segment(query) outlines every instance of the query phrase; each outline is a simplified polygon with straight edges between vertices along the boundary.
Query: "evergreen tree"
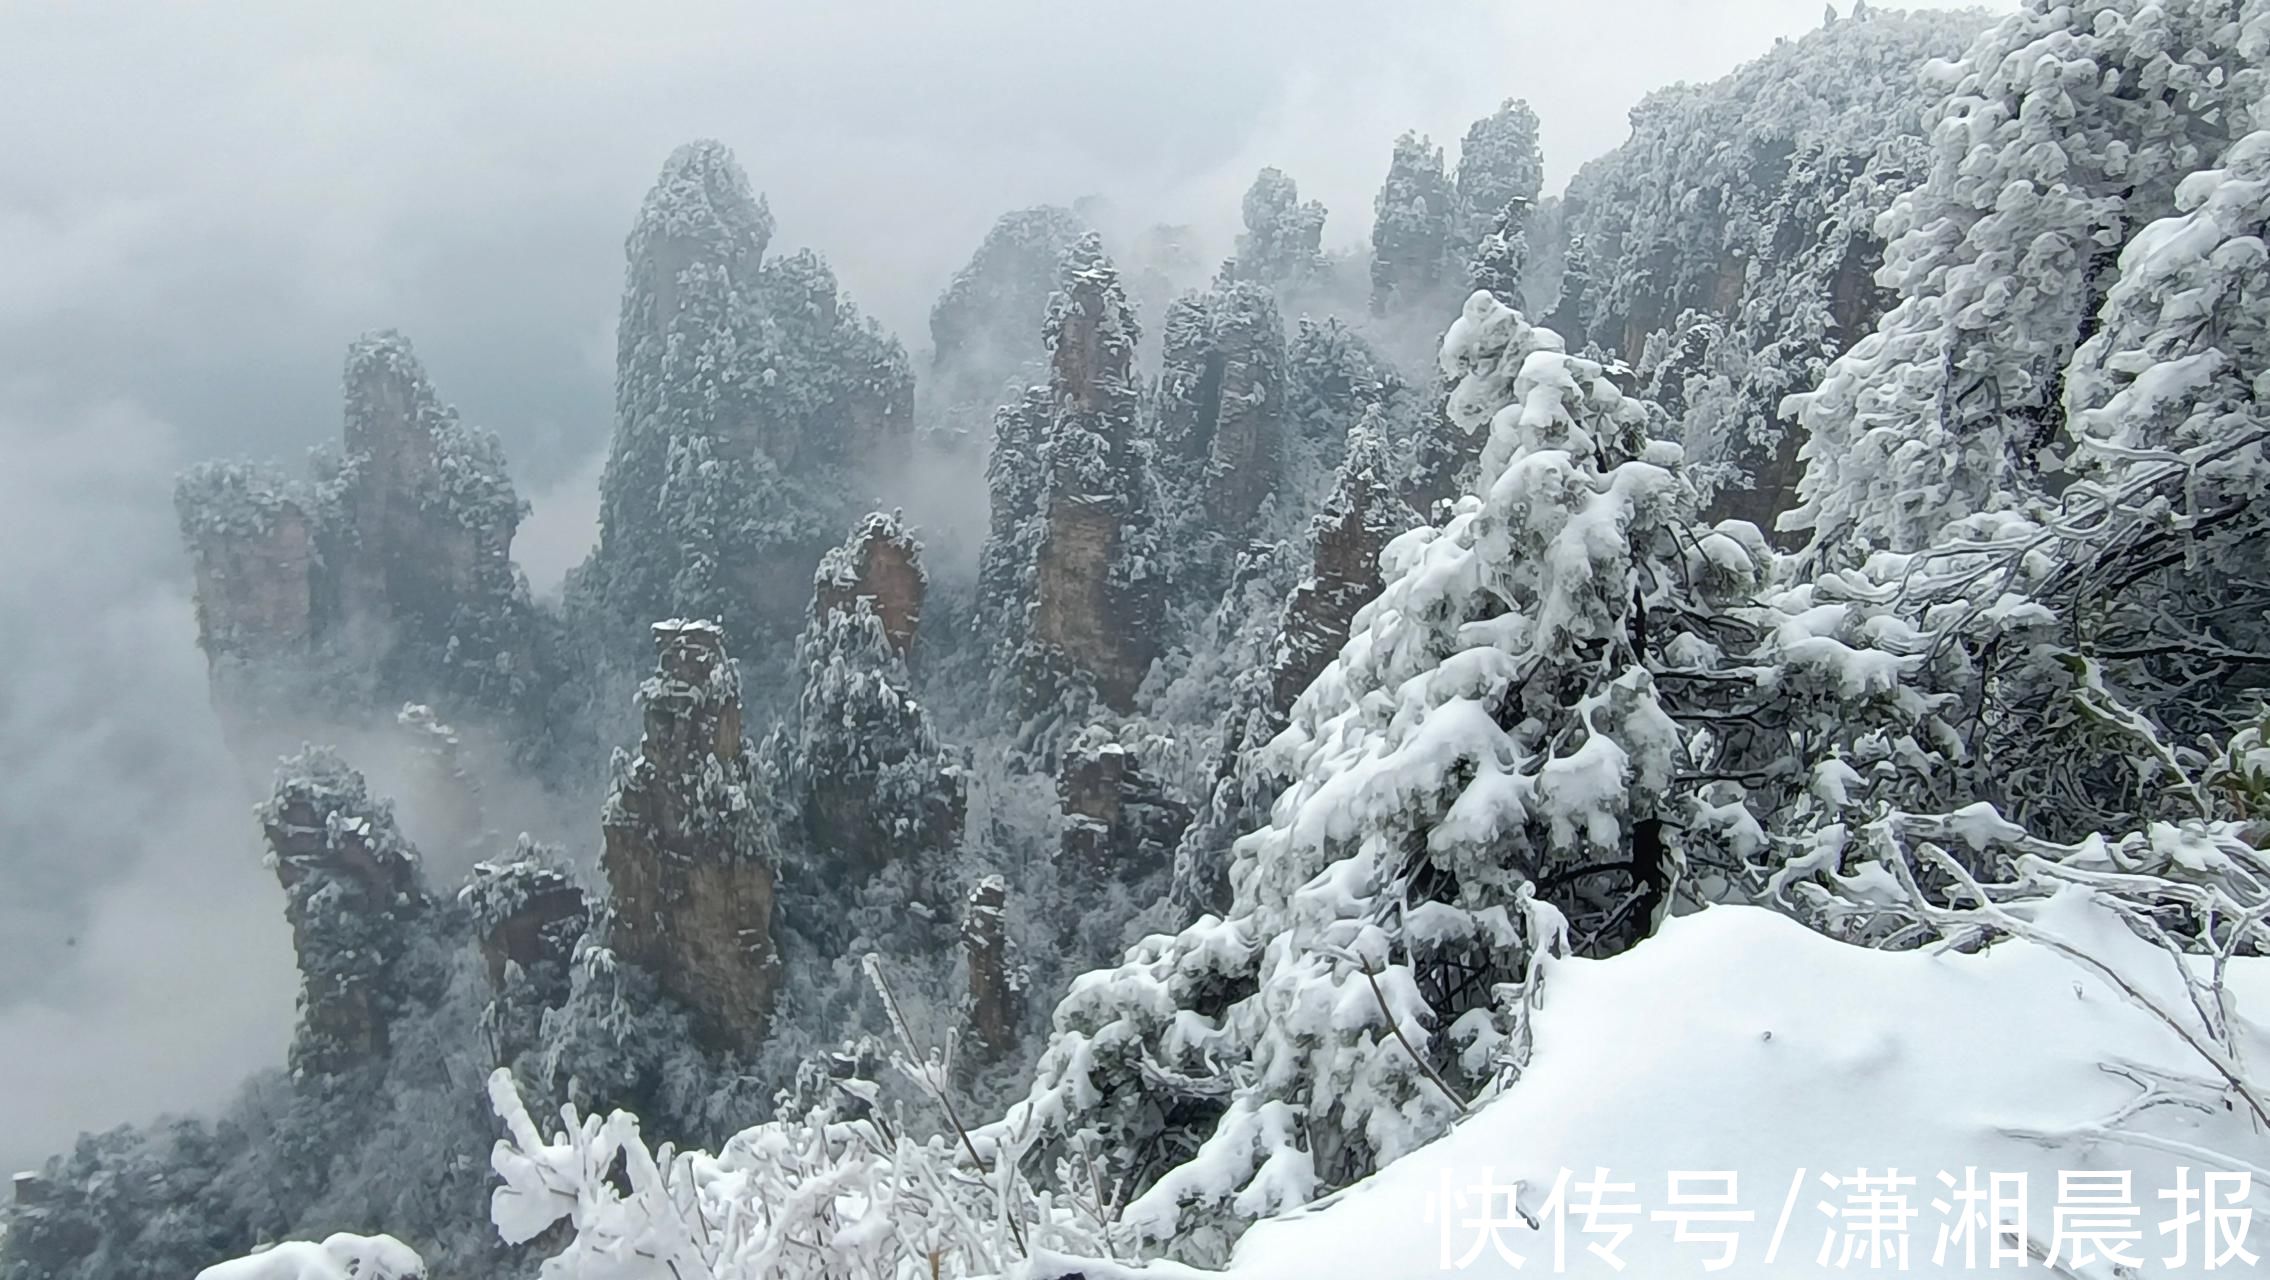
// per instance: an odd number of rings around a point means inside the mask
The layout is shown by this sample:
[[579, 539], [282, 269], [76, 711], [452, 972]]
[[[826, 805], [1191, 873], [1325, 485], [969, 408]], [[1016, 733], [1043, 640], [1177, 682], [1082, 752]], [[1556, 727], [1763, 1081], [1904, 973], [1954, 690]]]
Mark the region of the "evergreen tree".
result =
[[2075, 349], [2090, 337], [2123, 245], [2145, 221], [2173, 210], [2178, 183], [2244, 132], [2262, 85], [2260, 21], [2235, 24], [2224, 0], [2092, 0], [2079, 4], [2029, 3], [1989, 31], [1948, 75], [1954, 89], [1926, 121], [1932, 148], [1928, 174], [1878, 222], [1889, 241], [1882, 273], [1900, 300], [1876, 329], [1832, 365], [1818, 388], [1795, 402], [1806, 431], [1803, 504], [1782, 518], [1783, 528], [1810, 534], [1816, 554], [1843, 562], [1873, 548], [1918, 549], [1952, 519], [2005, 505], [2034, 485], [2039, 452], [2058, 441], [2062, 370]]

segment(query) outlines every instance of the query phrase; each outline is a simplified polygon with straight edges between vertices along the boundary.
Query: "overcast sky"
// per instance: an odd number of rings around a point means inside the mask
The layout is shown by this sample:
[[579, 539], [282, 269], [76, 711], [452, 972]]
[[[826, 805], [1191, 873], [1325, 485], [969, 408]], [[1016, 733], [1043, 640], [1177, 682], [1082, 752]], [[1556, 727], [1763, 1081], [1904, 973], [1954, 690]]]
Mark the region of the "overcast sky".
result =
[[1624, 136], [1626, 111], [1650, 87], [1715, 76], [1820, 22], [1821, 0], [1235, 0], [1073, 4], [1058, 0], [833, 0], [729, 4], [445, 3], [168, 5], [0, 0], [0, 663], [0, 1100], [0, 1165], [27, 1162], [81, 1128], [212, 1101], [247, 1068], [279, 1062], [292, 1014], [288, 946], [242, 790], [213, 729], [167, 494], [173, 471], [208, 453], [292, 455], [337, 433], [340, 356], [359, 331], [398, 326], [413, 338], [444, 396], [503, 436], [524, 491], [537, 497], [539, 558], [564, 566], [589, 524], [566, 494], [605, 439], [622, 238], [645, 188], [674, 144], [711, 135], [733, 146], [780, 220], [775, 245], [821, 249], [857, 300], [920, 353], [929, 303], [1001, 211], [1099, 193], [1140, 219], [1190, 223], [1223, 240], [1255, 169], [1275, 163], [1331, 208], [1330, 242], [1359, 240], [1395, 134], [1415, 126], [1448, 145], [1505, 96], [1526, 96], [1542, 116], [1549, 188]]

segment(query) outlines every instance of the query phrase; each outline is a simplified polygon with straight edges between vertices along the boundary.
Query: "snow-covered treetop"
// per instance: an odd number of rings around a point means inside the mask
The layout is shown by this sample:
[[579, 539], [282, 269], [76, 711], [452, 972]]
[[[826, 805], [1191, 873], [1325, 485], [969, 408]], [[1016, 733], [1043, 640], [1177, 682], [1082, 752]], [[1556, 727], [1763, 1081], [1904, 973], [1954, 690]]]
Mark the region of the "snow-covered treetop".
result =
[[[2218, 444], [2239, 446], [2191, 481], [2216, 484], [2235, 497], [2261, 483], [2262, 445], [2244, 446], [2248, 435], [2259, 432], [2269, 390], [2255, 381], [2270, 365], [2270, 254], [2261, 238], [2270, 221], [2270, 128], [2249, 134], [2231, 147], [2218, 168], [2202, 170], [2181, 183], [2176, 200], [2185, 213], [2152, 223], [2131, 239], [2120, 257], [2121, 276], [2110, 292], [2098, 331], [2077, 351], [2065, 378], [2065, 400], [2086, 470], [2117, 473], [2148, 458]], [[2256, 116], [2270, 123], [2270, 102]]]
[[2270, 9], [2215, 0], [2096, 0], [2070, 5], [2035, 0], [1985, 32], [1961, 60], [1931, 68], [1947, 97], [1929, 114], [1930, 168], [1921, 184], [1900, 197], [1877, 223], [1888, 244], [1879, 281], [1897, 290], [1901, 300], [1870, 335], [1834, 364], [1817, 389], [1792, 401], [1810, 434], [1802, 506], [1784, 515], [1782, 527], [1809, 532], [1821, 552], [1856, 556], [1869, 546], [1911, 549], [1925, 545], [1946, 522], [2011, 501], [2031, 485], [2038, 452], [2056, 441], [2060, 373], [2106, 297], [2121, 246], [2148, 219], [2175, 211], [2177, 185], [2250, 127], [2270, 52]]
[[392, 1236], [336, 1233], [319, 1243], [288, 1240], [243, 1257], [209, 1266], [198, 1272], [194, 1280], [425, 1280], [428, 1269], [418, 1253]]

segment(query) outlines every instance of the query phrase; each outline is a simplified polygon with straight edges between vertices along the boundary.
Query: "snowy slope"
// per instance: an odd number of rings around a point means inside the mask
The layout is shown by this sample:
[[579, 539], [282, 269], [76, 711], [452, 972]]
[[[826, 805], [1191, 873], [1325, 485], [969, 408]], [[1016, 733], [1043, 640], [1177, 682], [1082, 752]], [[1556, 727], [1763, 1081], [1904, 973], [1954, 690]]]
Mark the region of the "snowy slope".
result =
[[[2158, 1197], [2190, 1165], [2189, 1187], [2201, 1187], [2204, 1169], [2270, 1162], [2270, 1142], [2235, 1116], [2157, 1106], [2122, 1128], [2222, 1154], [2224, 1165], [2115, 1137], [2086, 1152], [2076, 1142], [2053, 1149], [2011, 1133], [2088, 1127], [2135, 1099], [2138, 1087], [2098, 1065], [2114, 1061], [2193, 1076], [2204, 1069], [2166, 1026], [2122, 998], [2109, 983], [2041, 945], [2009, 941], [1981, 955], [1878, 952], [1840, 944], [1759, 908], [1719, 907], [1668, 922], [1659, 937], [1615, 959], [1556, 961], [1538, 1019], [1537, 1053], [1526, 1076], [1448, 1135], [1314, 1209], [1257, 1225], [1240, 1244], [1228, 1274], [1244, 1280], [1515, 1274], [1474, 1221], [1484, 1213], [1477, 1185], [1523, 1183], [1518, 1201], [1540, 1230], [1517, 1224], [1497, 1234], [1528, 1275], [1554, 1274], [1553, 1219], [1542, 1212], [1560, 1169], [1573, 1168], [1572, 1186], [1602, 1167], [1632, 1191], [1602, 1198], [1640, 1211], [1594, 1221], [1633, 1227], [1615, 1254], [1633, 1277], [1701, 1276], [1722, 1246], [1672, 1241], [1673, 1224], [1647, 1218], [1665, 1208], [1669, 1172], [1733, 1171], [1748, 1225], [1696, 1223], [1693, 1232], [1740, 1231], [1728, 1276], [1819, 1276], [1824, 1232], [1845, 1225], [1827, 1260], [1833, 1270], [1849, 1235], [1860, 1239], [1846, 1269], [1869, 1272], [1871, 1233], [1819, 1209], [1846, 1205], [1819, 1177], [1896, 1169], [1907, 1185], [1907, 1274], [1981, 1275], [1989, 1258], [1982, 1238], [1976, 1266], [1964, 1266], [1959, 1240], [1934, 1264], [1947, 1195], [1939, 1170], [2027, 1174], [2027, 1231], [2042, 1251], [2055, 1239], [2060, 1171], [2133, 1170], [2133, 1255], [2155, 1275], [2204, 1273], [2198, 1227], [2189, 1228], [2188, 1267], [2165, 1267], [2177, 1237], [2159, 1230], [2176, 1206]], [[2048, 902], [2037, 921], [2090, 949], [2164, 1006], [2188, 1010], [2170, 961], [2076, 896]], [[1619, 1274], [1586, 1246], [1611, 1242], [1564, 1214], [1565, 1275]], [[2228, 987], [2239, 1011], [2254, 1012], [2270, 997], [2270, 960], [2237, 960]], [[1778, 1253], [1768, 1265], [1768, 1248], [1795, 1176], [1804, 1178]], [[2270, 1231], [2256, 1227], [2244, 1239], [2251, 1252], [2270, 1256]], [[1459, 1202], [1446, 1232], [1439, 1208], [1446, 1183]], [[2213, 1274], [2259, 1274], [2237, 1256]], [[2072, 1275], [2111, 1276], [2100, 1263], [2082, 1263]], [[1883, 1269], [1897, 1266], [1885, 1231]], [[1509, 1218], [1501, 1196], [1489, 1216]]]

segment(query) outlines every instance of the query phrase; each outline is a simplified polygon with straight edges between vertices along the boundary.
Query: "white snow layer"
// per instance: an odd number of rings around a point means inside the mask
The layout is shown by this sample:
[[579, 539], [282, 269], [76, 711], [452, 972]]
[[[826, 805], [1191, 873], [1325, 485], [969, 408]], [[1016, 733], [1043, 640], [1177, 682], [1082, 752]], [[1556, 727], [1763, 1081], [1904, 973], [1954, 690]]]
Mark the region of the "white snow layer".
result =
[[196, 1280], [422, 1280], [427, 1271], [418, 1254], [392, 1236], [337, 1233], [318, 1244], [304, 1241], [284, 1242], [243, 1257], [208, 1267], [198, 1272]]
[[[2107, 1242], [2155, 1275], [2207, 1273], [2201, 1222], [2162, 1232], [2180, 1210], [2198, 1215], [2205, 1177], [2270, 1165], [2270, 1140], [2237, 1114], [2157, 1105], [2105, 1132], [2096, 1127], [2139, 1099], [2139, 1081], [2215, 1075], [2167, 1026], [2100, 976], [2041, 944], [2008, 940], [1981, 954], [1876, 951], [1834, 942], [1768, 910], [1724, 905], [1666, 922], [1659, 937], [1615, 959], [1553, 961], [1537, 1023], [1536, 1057], [1520, 1080], [1446, 1136], [1309, 1210], [1257, 1224], [1239, 1245], [1227, 1274], [1241, 1280], [1515, 1275], [1527, 1274], [1774, 1277], [1899, 1269], [1891, 1233], [1866, 1231], [1867, 1188], [1824, 1186], [1822, 1175], [1914, 1178], [1897, 1189], [1907, 1275], [1986, 1274], [1989, 1234], [1978, 1228], [1975, 1261], [1958, 1234], [1940, 1251], [1941, 1226], [1960, 1219], [1961, 1201], [1937, 1175], [2024, 1174], [2031, 1273], [2052, 1248], [2073, 1277], [2113, 1277], [2103, 1259], [2073, 1261], [2080, 1229], [2108, 1219], [2135, 1238]], [[2038, 923], [2098, 959], [2187, 1027], [2197, 1025], [2171, 961], [2079, 896], [2046, 903]], [[1716, 1269], [1724, 1244], [1674, 1241], [1668, 1176], [1731, 1172], [1739, 1204], [1708, 1208], [1754, 1215], [1748, 1222], [1694, 1222], [1689, 1236], [1738, 1233], [1730, 1265]], [[2241, 1061], [2261, 1061], [2270, 1044], [2237, 1014], [2259, 1009], [2270, 990], [2270, 960], [2237, 959], [2226, 976]], [[1549, 1200], [1562, 1169], [1572, 1170], [1563, 1204], [1600, 1169], [1628, 1189], [1599, 1199], [1637, 1211], [1594, 1216], [1558, 1214], [1564, 1244], [1557, 1268]], [[2118, 1182], [2072, 1175], [2132, 1173], [2124, 1209], [2082, 1206]], [[2248, 1253], [2270, 1256], [2270, 1229], [2228, 1219]], [[1499, 1194], [1485, 1207], [1478, 1187], [1518, 1184], [1522, 1224]], [[2212, 1274], [2257, 1274], [2256, 1265], [2234, 1254]], [[2241, 1214], [2267, 1190], [2258, 1174], [2246, 1203], [2220, 1207]], [[1787, 1202], [1791, 1206], [1777, 1253], [1767, 1253]], [[1480, 1222], [1512, 1221], [1489, 1240]], [[2167, 1266], [2184, 1236], [2186, 1266]]]

